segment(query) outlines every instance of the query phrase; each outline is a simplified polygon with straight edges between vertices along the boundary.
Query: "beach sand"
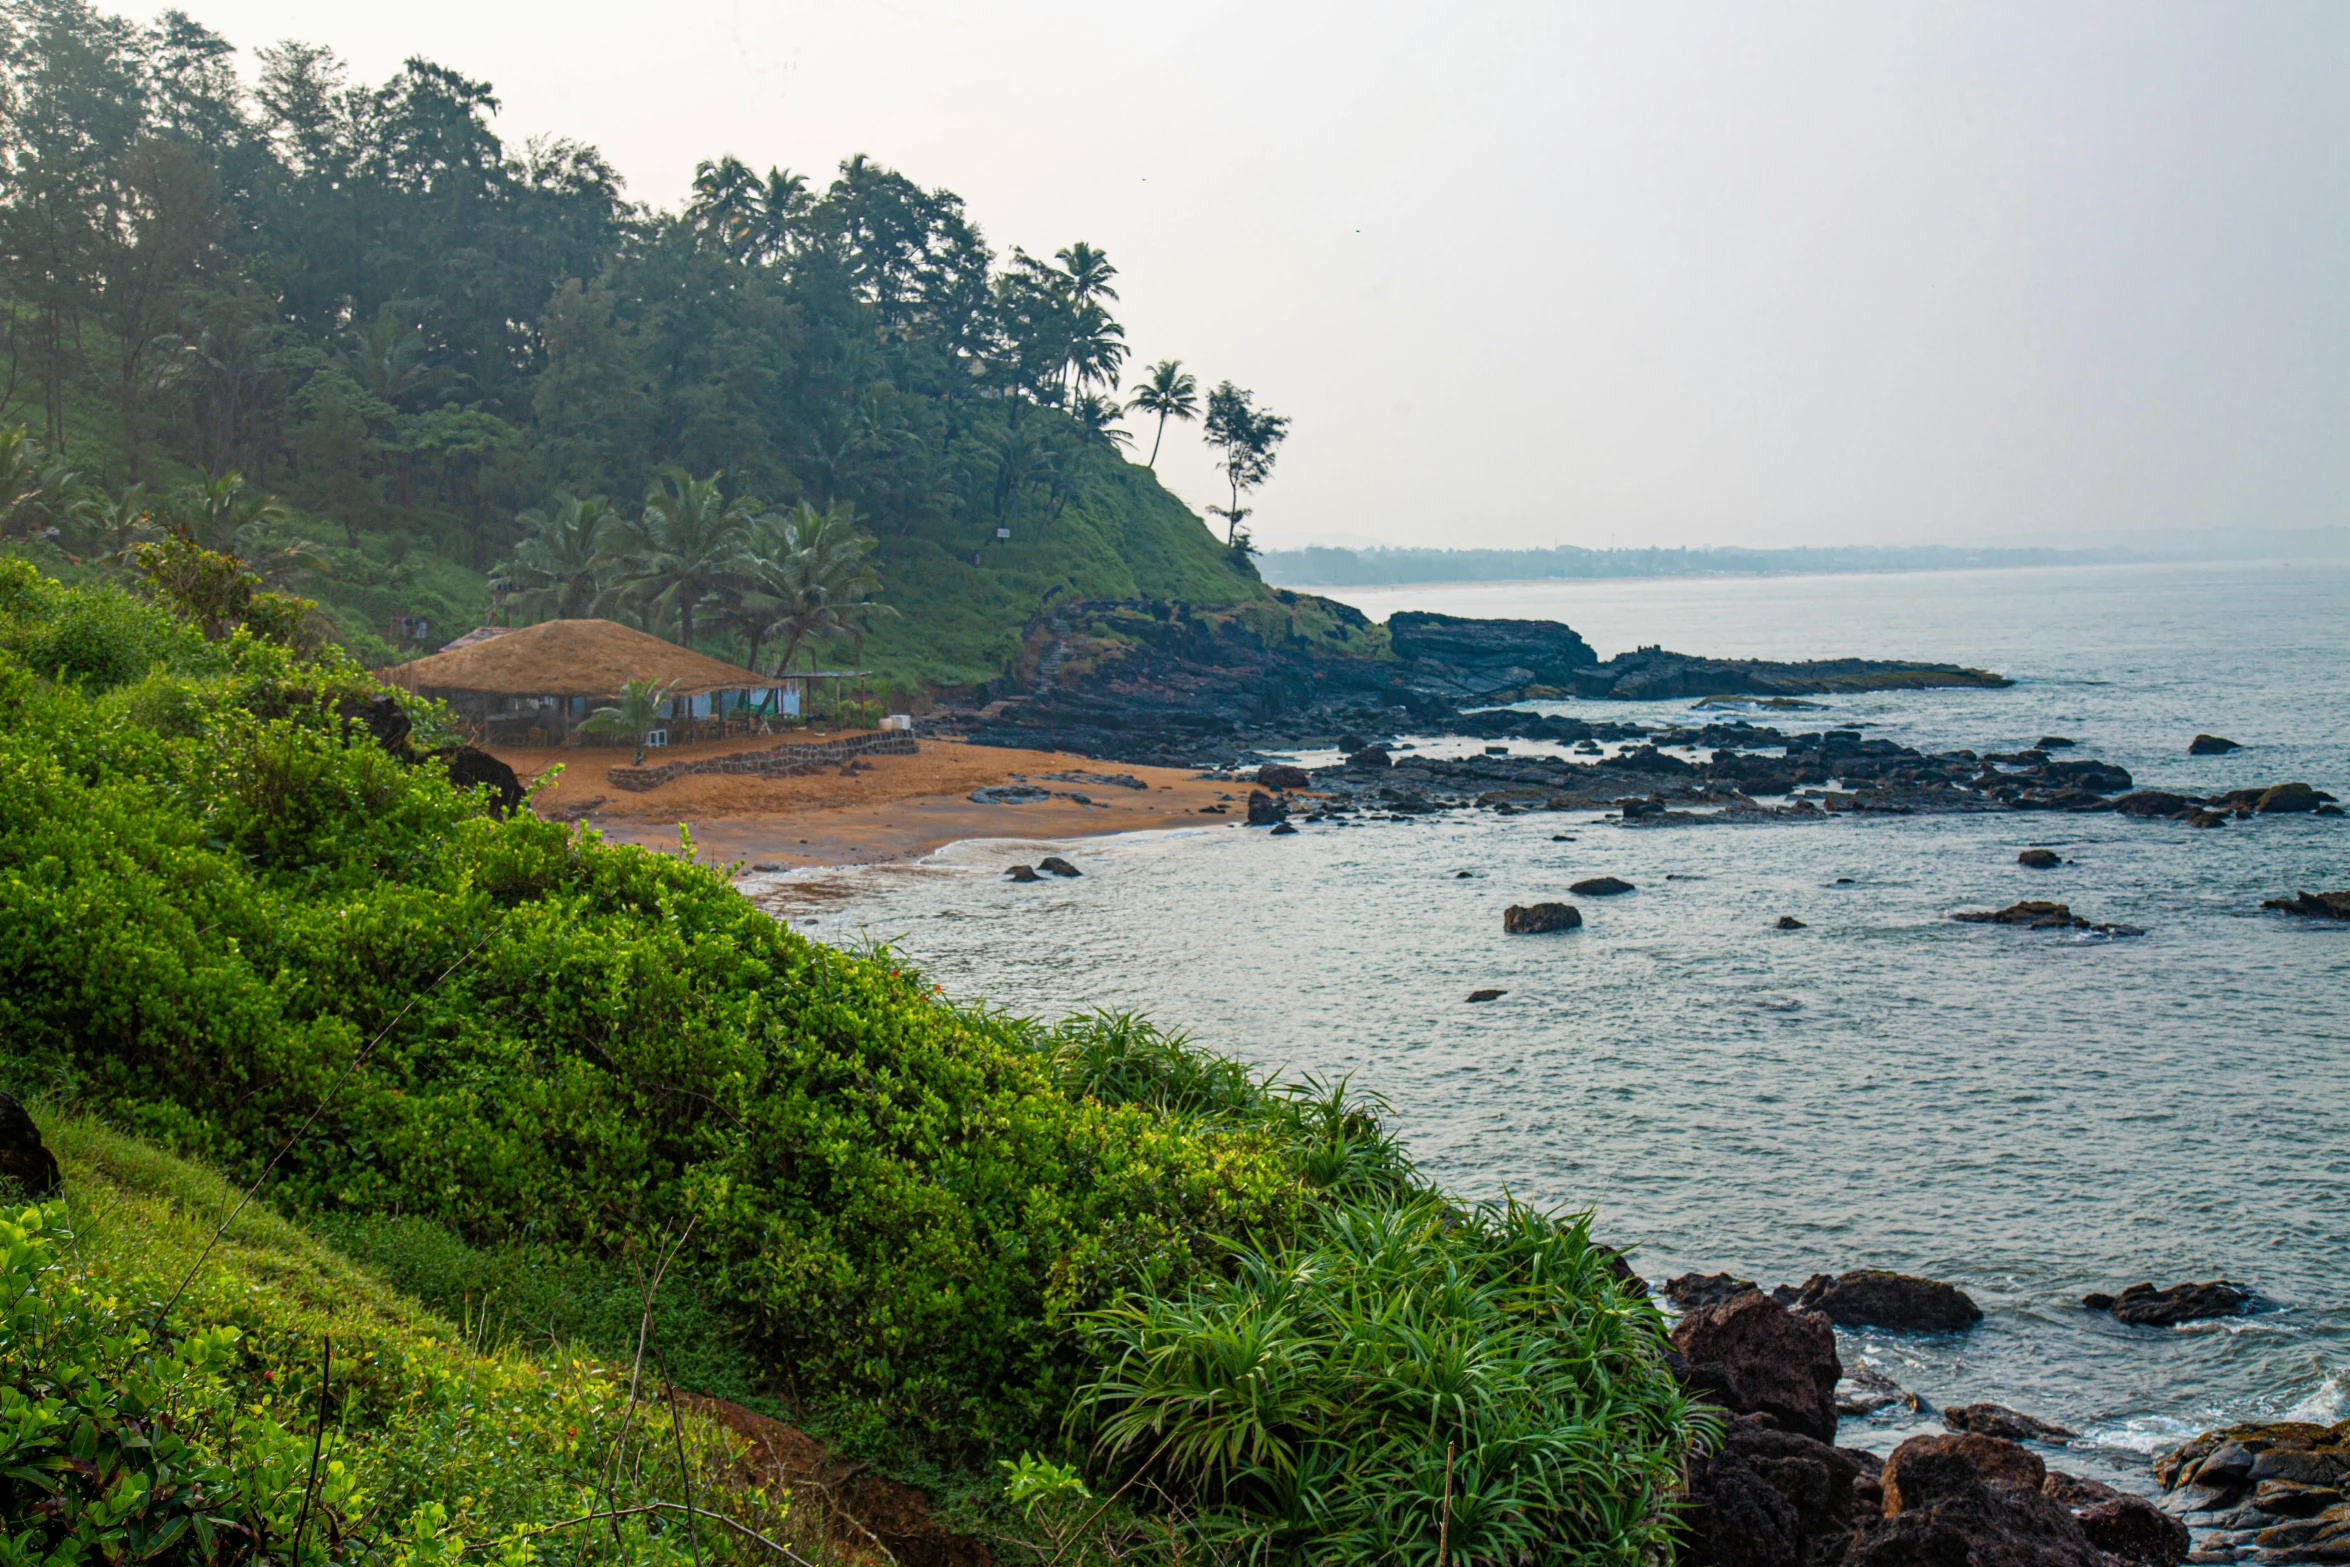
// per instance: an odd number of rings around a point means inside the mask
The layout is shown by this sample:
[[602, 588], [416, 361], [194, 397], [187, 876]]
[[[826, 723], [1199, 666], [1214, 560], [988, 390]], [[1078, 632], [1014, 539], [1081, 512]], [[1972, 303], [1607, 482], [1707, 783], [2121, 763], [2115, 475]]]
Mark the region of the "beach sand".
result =
[[[924, 738], [916, 755], [862, 757], [851, 775], [834, 770], [782, 779], [693, 774], [640, 794], [610, 786], [607, 769], [630, 760], [624, 749], [495, 749], [528, 785], [557, 764], [563, 773], [534, 796], [534, 809], [593, 826], [610, 839], [674, 849], [683, 822], [701, 860], [785, 866], [870, 864], [915, 858], [951, 842], [977, 838], [1052, 840], [1242, 819], [1249, 786], [1199, 780], [1192, 771], [1101, 762], [1070, 754], [990, 747]], [[670, 761], [771, 748], [786, 741], [761, 737], [670, 748], [658, 757]], [[968, 795], [981, 786], [1023, 784], [1056, 792], [1048, 801], [1009, 805], [974, 802]], [[1124, 775], [1149, 785], [1144, 790], [1051, 774]], [[1225, 803], [1228, 815], [1199, 813]], [[1084, 794], [1091, 805], [1058, 796]]]

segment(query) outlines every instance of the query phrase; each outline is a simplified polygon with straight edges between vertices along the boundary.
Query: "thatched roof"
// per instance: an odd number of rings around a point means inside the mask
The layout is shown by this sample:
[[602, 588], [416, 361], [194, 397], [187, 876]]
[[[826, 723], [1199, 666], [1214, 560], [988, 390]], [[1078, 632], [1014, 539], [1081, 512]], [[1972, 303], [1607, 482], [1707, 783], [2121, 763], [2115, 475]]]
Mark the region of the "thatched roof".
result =
[[699, 695], [718, 690], [760, 689], [776, 685], [774, 678], [716, 660], [614, 622], [597, 619], [568, 619], [521, 628], [396, 666], [389, 675], [401, 687], [421, 692], [457, 692], [511, 696], [579, 696], [611, 699], [632, 679], [674, 684], [677, 694]]

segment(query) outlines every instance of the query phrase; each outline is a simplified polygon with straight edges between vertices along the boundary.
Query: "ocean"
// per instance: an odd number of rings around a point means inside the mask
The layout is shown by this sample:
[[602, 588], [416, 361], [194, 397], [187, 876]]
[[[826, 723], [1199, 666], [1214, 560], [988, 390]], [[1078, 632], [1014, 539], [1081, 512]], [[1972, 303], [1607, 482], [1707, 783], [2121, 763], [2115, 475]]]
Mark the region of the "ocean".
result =
[[[1458, 813], [1404, 822], [1308, 825], [1291, 837], [1226, 824], [1058, 844], [1083, 878], [1012, 885], [1002, 868], [1042, 853], [1006, 807], [1007, 837], [956, 844], [917, 864], [795, 875], [780, 903], [809, 934], [846, 943], [887, 939], [952, 994], [1035, 1015], [1129, 1008], [1269, 1069], [1337, 1078], [1384, 1097], [1423, 1169], [1455, 1192], [1590, 1210], [1647, 1277], [1727, 1270], [1768, 1286], [1871, 1265], [1961, 1285], [1988, 1315], [1963, 1335], [1842, 1334], [1842, 1348], [1936, 1405], [1991, 1399], [2080, 1432], [2055, 1464], [2147, 1490], [2146, 1456], [2217, 1422], [2350, 1416], [2350, 927], [2260, 911], [2263, 897], [2350, 886], [2350, 819], [2272, 816], [2208, 831], [2105, 814], [1849, 818], [1802, 824], [1627, 829], [1588, 813]], [[1843, 726], [1927, 749], [2009, 750], [2060, 734], [2153, 787], [2198, 792], [2301, 779], [2350, 799], [2350, 565], [2245, 562], [1844, 576], [1503, 584], [1344, 592], [1377, 619], [1398, 608], [1565, 620], [1606, 656], [1643, 643], [1714, 656], [1950, 659], [2012, 675], [2012, 688], [1827, 698], [1823, 712], [1753, 715], [1791, 731]], [[2253, 1284], [2265, 1302], [2255, 1314], [2168, 1330], [2130, 1328], [2079, 1308], [2083, 1292], [2215, 1277]], [[1951, 911], [2043, 897], [2147, 933], [2122, 939], [1955, 923]], [[1500, 913], [1599, 874], [1631, 880], [1634, 893], [1581, 900], [1586, 926], [1566, 936], [1504, 938]], [[1901, 1408], [1846, 1422], [1840, 1441], [1881, 1450], [1937, 1422]], [[1687, 720], [1690, 703], [1539, 705], [1596, 719]], [[2231, 756], [2187, 757], [2197, 731], [2243, 742]], [[2015, 857], [2036, 844], [2059, 850], [2061, 869], [2029, 871]], [[1479, 748], [1410, 735], [1426, 751]]]

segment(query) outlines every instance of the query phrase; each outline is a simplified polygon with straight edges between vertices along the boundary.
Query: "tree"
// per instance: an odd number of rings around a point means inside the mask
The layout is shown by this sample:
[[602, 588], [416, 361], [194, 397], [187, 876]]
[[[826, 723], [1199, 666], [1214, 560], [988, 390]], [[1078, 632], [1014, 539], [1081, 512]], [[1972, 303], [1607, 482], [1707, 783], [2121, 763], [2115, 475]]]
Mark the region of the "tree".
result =
[[52, 529], [61, 530], [90, 514], [98, 498], [75, 471], [62, 462], [51, 459], [22, 423], [0, 429], [0, 538], [29, 538]]
[[653, 608], [677, 615], [682, 646], [692, 647], [695, 609], [704, 601], [728, 592], [748, 522], [761, 509], [749, 496], [727, 501], [721, 490], [721, 472], [697, 480], [681, 469], [672, 469], [649, 491], [640, 520], [624, 529], [620, 543], [627, 554], [626, 589]]
[[95, 501], [79, 519], [78, 544], [88, 557], [112, 566], [127, 567], [134, 563], [138, 546], [162, 539], [163, 532], [157, 521], [158, 506], [143, 483], [134, 483], [116, 496]]
[[1228, 543], [1238, 550], [1242, 545], [1241, 523], [1250, 513], [1240, 504], [1243, 493], [1259, 487], [1271, 474], [1278, 448], [1288, 432], [1291, 419], [1252, 407], [1252, 394], [1225, 379], [1209, 395], [1204, 431], [1207, 441], [1222, 452], [1222, 463], [1232, 492], [1229, 507], [1208, 509], [1228, 521]]
[[1173, 358], [1156, 363], [1127, 404], [1129, 410], [1155, 415], [1157, 422], [1153, 445], [1147, 464], [1155, 473], [1155, 460], [1163, 440], [1164, 427], [1170, 417], [1187, 423], [1197, 418], [1199, 410], [1196, 379]]
[[1130, 446], [1132, 435], [1113, 424], [1121, 411], [1117, 402], [1097, 393], [1087, 392], [1080, 395], [1072, 405], [1071, 418], [1088, 438], [1115, 448]]
[[619, 563], [611, 551], [617, 519], [604, 496], [577, 497], [559, 493], [552, 507], [521, 512], [515, 521], [529, 532], [514, 548], [512, 558], [494, 570], [493, 588], [514, 593], [524, 613], [562, 619], [581, 618], [594, 614]]
[[853, 510], [839, 502], [821, 512], [803, 502], [787, 515], [756, 519], [743, 559], [740, 610], [752, 639], [754, 660], [759, 641], [780, 637], [783, 646], [774, 672], [780, 677], [810, 638], [855, 630], [871, 615], [896, 613], [873, 597], [882, 585], [867, 558], [877, 540], [857, 527]]
[[642, 745], [646, 734], [661, 723], [677, 681], [658, 685], [644, 679], [631, 679], [625, 683], [615, 703], [595, 710], [580, 727], [586, 732]]
[[243, 475], [232, 471], [210, 475], [173, 493], [167, 507], [173, 529], [206, 550], [234, 559], [260, 579], [265, 587], [276, 592], [325, 567], [325, 558], [315, 545], [303, 539], [281, 540], [276, 530], [294, 520], [291, 512], [274, 498], [249, 492]]

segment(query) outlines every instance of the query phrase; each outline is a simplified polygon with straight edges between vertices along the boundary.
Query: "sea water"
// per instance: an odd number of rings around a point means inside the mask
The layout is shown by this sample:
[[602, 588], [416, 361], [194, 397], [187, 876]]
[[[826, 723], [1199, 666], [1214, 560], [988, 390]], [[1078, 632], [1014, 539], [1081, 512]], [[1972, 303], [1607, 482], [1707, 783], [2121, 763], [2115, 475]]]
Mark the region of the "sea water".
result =
[[[820, 906], [790, 886], [779, 905], [820, 938], [890, 940], [952, 994], [1047, 1017], [1093, 1007], [1139, 1010], [1220, 1050], [1383, 1095], [1422, 1168], [1456, 1193], [1597, 1210], [1596, 1233], [1634, 1252], [1645, 1276], [1726, 1269], [1769, 1286], [1861, 1266], [1888, 1267], [1959, 1283], [1988, 1314], [1966, 1334], [1845, 1333], [1842, 1346], [1936, 1405], [1992, 1399], [2081, 1432], [2060, 1464], [2145, 1488], [2145, 1456], [2217, 1421], [2350, 1416], [2350, 927], [2261, 911], [2263, 897], [2350, 886], [2350, 819], [2276, 815], [2208, 831], [2103, 814], [1853, 818], [1784, 825], [1625, 828], [1591, 813], [1463, 814], [1268, 834], [1226, 824], [1064, 844], [1083, 878], [1013, 885], [1003, 867], [1039, 855], [1008, 806], [1006, 839], [960, 843], [915, 865], [836, 873]], [[1752, 715], [1790, 730], [1847, 727], [1929, 749], [2007, 750], [2061, 734], [2155, 787], [2200, 793], [2301, 778], [2350, 799], [2350, 565], [2334, 562], [1380, 589], [1348, 595], [1377, 618], [1401, 607], [1566, 620], [1606, 655], [1645, 643], [1707, 655], [1945, 659], [2005, 672], [2013, 687], [1831, 698], [1823, 711]], [[2258, 1287], [2257, 1313], [2170, 1330], [2128, 1328], [2078, 1306], [2086, 1291], [2224, 1277]], [[1601, 874], [1631, 880], [1635, 893], [1579, 900], [1587, 923], [1570, 935], [1503, 937], [1501, 911]], [[1956, 923], [1951, 912], [2029, 898], [2145, 929], [2134, 939]], [[1847, 1422], [1842, 1441], [1882, 1449], [1932, 1420], [1901, 1409]], [[1583, 716], [1690, 722], [1690, 703], [1542, 705]], [[2198, 730], [2244, 743], [2229, 757], [2187, 757]], [[2021, 868], [2016, 853], [2045, 844], [2067, 860], [2053, 872]]]

